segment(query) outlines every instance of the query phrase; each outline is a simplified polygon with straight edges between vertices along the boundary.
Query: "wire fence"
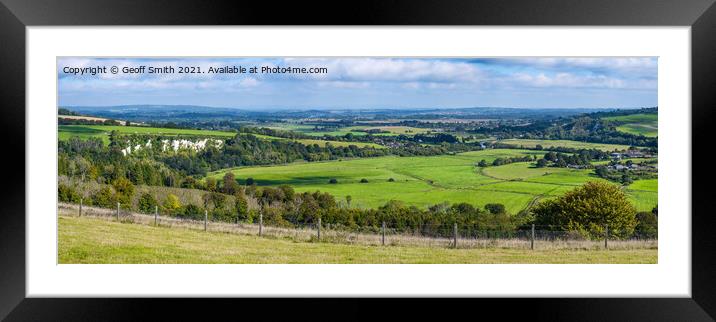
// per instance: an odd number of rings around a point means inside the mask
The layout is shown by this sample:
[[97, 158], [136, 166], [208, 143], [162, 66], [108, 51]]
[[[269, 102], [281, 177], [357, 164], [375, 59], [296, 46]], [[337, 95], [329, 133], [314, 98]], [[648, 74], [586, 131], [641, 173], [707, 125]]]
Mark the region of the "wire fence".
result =
[[630, 233], [627, 238], [625, 232], [610, 229], [606, 226], [584, 231], [571, 231], [559, 230], [552, 226], [543, 226], [531, 225], [514, 229], [506, 229], [500, 226], [482, 227], [478, 229], [461, 227], [457, 224], [449, 225], [421, 225], [412, 229], [401, 227], [393, 227], [385, 222], [378, 226], [351, 228], [319, 222], [281, 227], [264, 224], [261, 217], [257, 223], [248, 223], [244, 222], [232, 223], [210, 220], [207, 215], [203, 221], [162, 215], [158, 211], [153, 214], [143, 214], [129, 211], [119, 207], [112, 209], [83, 206], [75, 204], [58, 203], [58, 215], [90, 217], [121, 222], [163, 227], [258, 236], [268, 238], [279, 238], [302, 242], [327, 242], [349, 244], [380, 246], [409, 246], [455, 248], [504, 248], [541, 250], [548, 249], [580, 249], [584, 250], [603, 249], [658, 249], [658, 239]]

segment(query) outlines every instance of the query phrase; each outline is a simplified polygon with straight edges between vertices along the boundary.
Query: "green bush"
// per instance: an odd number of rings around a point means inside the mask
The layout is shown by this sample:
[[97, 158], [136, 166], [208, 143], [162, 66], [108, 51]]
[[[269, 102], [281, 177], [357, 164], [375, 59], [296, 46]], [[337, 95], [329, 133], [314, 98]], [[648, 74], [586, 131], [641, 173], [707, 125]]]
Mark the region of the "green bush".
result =
[[196, 205], [192, 204], [188, 204], [184, 209], [183, 215], [180, 217], [196, 220], [203, 220], [204, 218], [204, 209]]
[[647, 238], [651, 239], [658, 238], [658, 219], [657, 215], [652, 212], [640, 212], [636, 214], [636, 221], [637, 223], [634, 231], [634, 235], [643, 238]]
[[143, 193], [140, 197], [138, 203], [138, 207], [140, 212], [145, 213], [152, 213], [155, 211], [155, 207], [159, 205], [157, 201], [151, 194], [147, 193]]
[[64, 202], [79, 203], [80, 201], [80, 195], [71, 187], [63, 184], [59, 184], [58, 187], [58, 197], [59, 201]]
[[131, 181], [123, 177], [120, 177], [113, 181], [113, 187], [116, 192], [116, 201], [120, 203], [123, 207], [131, 207], [131, 202], [134, 192], [134, 186]]
[[176, 195], [170, 193], [170, 194], [167, 195], [166, 199], [163, 204], [163, 207], [165, 211], [168, 215], [179, 215], [182, 211], [181, 212], [182, 205], [179, 199]]
[[248, 207], [248, 202], [245, 195], [241, 194], [237, 194], [235, 197], [235, 209], [239, 220], [242, 221], [246, 221], [251, 222], [251, 218]]

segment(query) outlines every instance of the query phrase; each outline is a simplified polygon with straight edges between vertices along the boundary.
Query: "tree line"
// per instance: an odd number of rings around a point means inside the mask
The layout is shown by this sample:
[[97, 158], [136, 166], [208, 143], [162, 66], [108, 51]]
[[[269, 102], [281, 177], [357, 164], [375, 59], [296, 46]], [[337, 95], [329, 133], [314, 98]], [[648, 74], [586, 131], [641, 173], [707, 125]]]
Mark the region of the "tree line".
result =
[[[508, 235], [521, 230], [528, 230], [531, 224], [545, 226], [554, 231], [576, 232], [587, 238], [600, 238], [607, 224], [613, 238], [626, 238], [637, 236], [648, 238], [656, 238], [656, 207], [652, 213], [637, 213], [625, 194], [618, 186], [602, 182], [590, 182], [567, 193], [561, 197], [540, 202], [528, 211], [522, 211], [514, 215], [507, 212], [503, 204], [489, 203], [480, 208], [468, 203], [452, 203], [445, 202], [424, 208], [408, 205], [398, 200], [390, 200], [380, 207], [367, 209], [352, 207], [350, 195], [341, 201], [329, 193], [319, 191], [299, 193], [286, 184], [276, 187], [257, 187], [253, 181], [250, 185], [243, 185], [229, 172], [220, 180], [213, 180], [206, 184], [201, 204], [194, 204], [169, 193], [163, 201], [148, 192], [140, 194], [137, 202], [133, 203], [135, 187], [127, 178], [118, 178], [82, 201], [87, 204], [113, 209], [118, 202], [124, 208], [146, 213], [153, 213], [156, 206], [165, 215], [202, 221], [205, 210], [212, 221], [257, 223], [260, 215], [266, 225], [285, 227], [300, 227], [316, 224], [319, 217], [323, 224], [339, 229], [364, 232], [379, 232], [383, 222], [397, 233], [417, 233], [424, 236], [449, 237], [453, 235], [453, 225], [457, 224], [461, 232], [483, 232], [498, 231]], [[73, 186], [60, 184], [58, 188], [59, 201], [78, 203], [82, 196]]]

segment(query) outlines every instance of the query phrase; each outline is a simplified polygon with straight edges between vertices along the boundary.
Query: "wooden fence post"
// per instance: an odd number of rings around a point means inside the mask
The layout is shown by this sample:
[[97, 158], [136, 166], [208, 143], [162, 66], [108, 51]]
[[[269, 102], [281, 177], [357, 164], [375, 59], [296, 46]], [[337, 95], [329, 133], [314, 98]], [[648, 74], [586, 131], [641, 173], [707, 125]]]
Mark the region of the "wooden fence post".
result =
[[155, 226], [157, 226], [158, 220], [158, 206], [155, 205], [155, 219], [154, 217], [155, 221], [154, 222]]
[[384, 221], [382, 223], [382, 244], [384, 247], [385, 243], [385, 235], [386, 225]]
[[458, 227], [457, 223], [454, 223], [454, 244], [453, 242], [454, 248], [457, 248], [457, 241]]
[[117, 201], [116, 216], [117, 221], [119, 221], [119, 215], [120, 203], [118, 202]]
[[535, 224], [532, 224], [531, 229], [531, 250], [534, 250], [535, 231]]
[[83, 202], [83, 198], [80, 198], [79, 213], [79, 217], [83, 216], [82, 215]]
[[608, 249], [608, 241], [609, 231], [608, 224], [605, 224], [605, 234], [604, 245], [605, 249]]
[[259, 236], [262, 236], [263, 218], [262, 215], [262, 211], [260, 211], [259, 224]]
[[207, 226], [208, 216], [208, 212], [209, 211], [205, 210], [204, 226], [204, 230], [207, 231]]
[[318, 220], [317, 231], [317, 239], [320, 240], [321, 230], [321, 219], [319, 216]]

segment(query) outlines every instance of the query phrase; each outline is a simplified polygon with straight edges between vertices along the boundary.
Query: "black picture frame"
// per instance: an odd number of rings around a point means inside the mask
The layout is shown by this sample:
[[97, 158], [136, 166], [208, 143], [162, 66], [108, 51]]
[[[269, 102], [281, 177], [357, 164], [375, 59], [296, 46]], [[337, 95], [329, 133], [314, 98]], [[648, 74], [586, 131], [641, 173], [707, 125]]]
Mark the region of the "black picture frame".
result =
[[[475, 318], [491, 316], [490, 310], [499, 311], [511, 319], [523, 317], [532, 320], [589, 320], [712, 321], [716, 316], [716, 218], [709, 210], [709, 184], [715, 175], [706, 167], [709, 161], [708, 128], [711, 124], [716, 94], [716, 7], [713, 0], [539, 0], [421, 1], [411, 0], [304, 2], [259, 2], [176, 0], [147, 1], [91, 0], [67, 1], [39, 0], [0, 0], [0, 114], [0, 131], [6, 139], [4, 169], [24, 169], [3, 172], [4, 181], [0, 217], [0, 317], [9, 321], [36, 320], [109, 320], [188, 319], [213, 320], [225, 313], [224, 319], [239, 319], [246, 316], [236, 316], [236, 308], [254, 308], [262, 304], [273, 308], [267, 316], [273, 319], [297, 315], [316, 316], [334, 310], [353, 318], [392, 315], [403, 317], [437, 315], [444, 317], [451, 313], [480, 312]], [[328, 299], [315, 304], [313, 299], [258, 300], [176, 299], [52, 299], [25, 298], [25, 181], [27, 169], [25, 165], [25, 43], [27, 26], [162, 25], [304, 25], [450, 25], [687, 26], [691, 26], [692, 100], [692, 174], [692, 211], [691, 298], [607, 298], [442, 300], [429, 304], [410, 302], [343, 299]]]

